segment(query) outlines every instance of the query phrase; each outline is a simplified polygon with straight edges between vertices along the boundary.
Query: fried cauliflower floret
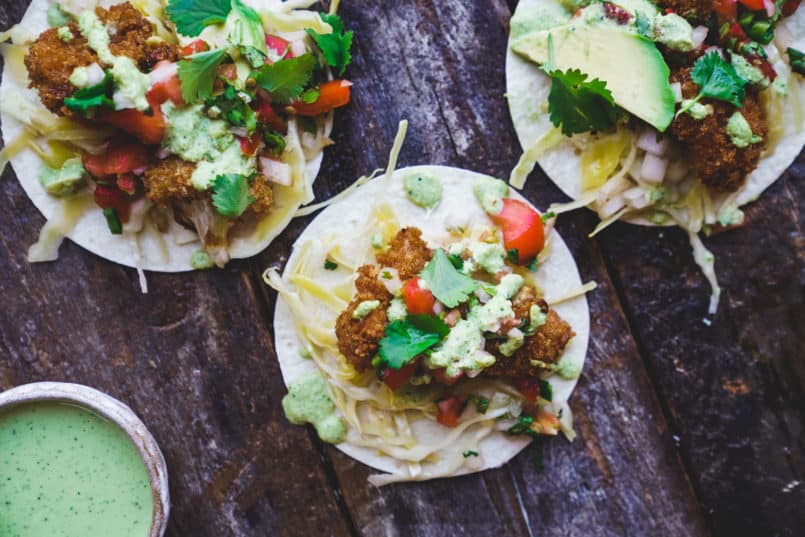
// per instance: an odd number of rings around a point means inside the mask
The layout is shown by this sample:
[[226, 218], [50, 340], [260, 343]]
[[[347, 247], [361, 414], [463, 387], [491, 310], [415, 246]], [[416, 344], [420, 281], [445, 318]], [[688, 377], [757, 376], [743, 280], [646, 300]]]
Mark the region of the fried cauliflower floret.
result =
[[[98, 56], [89, 46], [75, 22], [67, 24], [74, 37], [68, 43], [59, 38], [57, 28], [51, 28], [42, 33], [31, 46], [24, 60], [29, 76], [29, 86], [37, 90], [41, 100], [48, 109], [59, 115], [70, 117], [71, 113], [64, 105], [64, 99], [71, 96], [76, 88], [69, 82], [69, 78], [75, 68], [88, 66], [94, 63], [100, 63]], [[154, 26], [138, 10], [128, 3], [122, 3], [106, 9], [97, 6], [96, 14], [107, 27], [110, 37], [110, 49], [113, 54], [127, 56], [135, 60], [142, 71], [147, 72], [160, 60], [174, 61], [179, 55], [176, 46], [164, 42], [152, 43], [147, 42], [154, 34]]]
[[499, 349], [501, 341], [488, 340], [486, 350], [496, 356], [496, 363], [484, 370], [485, 374], [493, 376], [533, 377], [539, 375], [544, 369], [531, 364], [531, 360], [552, 364], [558, 361], [571, 338], [575, 335], [570, 325], [559, 316], [555, 311], [550, 309], [545, 301], [537, 297], [536, 289], [526, 284], [511, 301], [516, 318], [525, 320], [526, 326], [532, 323], [530, 312], [532, 306], [537, 305], [546, 316], [545, 322], [534, 334], [526, 336], [522, 346], [509, 357], [504, 356]]
[[81, 36], [77, 24], [72, 22], [68, 25], [74, 37], [70, 42], [63, 41], [58, 37], [58, 28], [51, 28], [42, 33], [30, 47], [24, 59], [29, 78], [29, 86], [37, 91], [44, 106], [54, 113], [64, 116], [69, 115], [69, 111], [64, 107], [64, 99], [72, 95], [75, 88], [68, 80], [75, 68], [88, 66], [98, 61], [97, 55], [88, 47], [86, 39]]
[[[694, 118], [686, 113], [680, 114], [672, 123], [669, 129], [670, 134], [684, 145], [692, 167], [705, 186], [720, 192], [733, 192], [742, 186], [748, 174], [756, 168], [767, 139], [768, 129], [764, 108], [758, 96], [750, 89], [740, 109], [727, 102], [709, 99], [702, 99], [702, 104], [713, 106], [713, 113], [700, 120]], [[726, 131], [727, 122], [735, 111], [740, 111], [749, 124], [753, 133], [764, 140], [740, 149], [734, 145]], [[671, 74], [671, 82], [681, 82], [683, 97], [687, 99], [695, 98], [699, 91], [699, 86], [690, 79], [691, 68], [681, 68]]]
[[177, 199], [182, 199], [192, 197], [198, 192], [192, 184], [191, 177], [196, 167], [195, 163], [186, 161], [176, 156], [171, 156], [148, 167], [141, 178], [145, 187], [147, 198], [159, 205], [165, 206]]
[[96, 7], [96, 13], [98, 17], [105, 25], [110, 36], [110, 49], [113, 54], [130, 57], [138, 63], [140, 70], [148, 72], [159, 61], [163, 60], [172, 61], [176, 60], [179, 52], [175, 46], [164, 42], [148, 42], [154, 36], [155, 26], [149, 21], [133, 6], [128, 1], [111, 7], [107, 10], [101, 7]]
[[656, 4], [664, 11], [668, 9], [688, 20], [696, 22], [704, 22], [708, 20], [714, 11], [714, 4], [713, 0], [659, 0]]
[[421, 238], [421, 230], [415, 227], [409, 227], [399, 231], [391, 241], [387, 251], [376, 256], [379, 264], [396, 269], [401, 280], [404, 281], [420, 273], [434, 254]]
[[[338, 317], [336, 323], [336, 333], [339, 350], [356, 369], [363, 370], [370, 366], [372, 359], [378, 351], [379, 341], [384, 335], [388, 320], [386, 311], [392, 296], [378, 278], [380, 269], [376, 266], [370, 265], [364, 265], [358, 269], [358, 275], [355, 283], [356, 287], [356, 294], [346, 309]], [[353, 314], [360, 303], [369, 300], [378, 300], [381, 304], [362, 319], [353, 318]]]
[[257, 215], [261, 215], [270, 211], [273, 201], [273, 191], [271, 186], [267, 180], [263, 175], [258, 175], [253, 178], [249, 190], [249, 194], [255, 199], [247, 208], [246, 213]]

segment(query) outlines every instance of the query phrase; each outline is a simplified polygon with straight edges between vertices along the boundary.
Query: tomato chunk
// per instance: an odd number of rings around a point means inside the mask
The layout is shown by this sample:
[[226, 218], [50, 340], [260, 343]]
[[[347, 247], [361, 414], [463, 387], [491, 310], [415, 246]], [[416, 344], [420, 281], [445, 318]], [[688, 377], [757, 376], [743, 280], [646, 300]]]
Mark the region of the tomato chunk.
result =
[[437, 422], [447, 427], [456, 427], [458, 424], [460, 416], [466, 406], [466, 402], [462, 401], [458, 396], [453, 395], [437, 402], [438, 411], [437, 414]]
[[254, 109], [260, 122], [269, 126], [273, 130], [283, 134], [287, 134], [287, 125], [280, 115], [274, 110], [269, 101], [261, 97], [262, 98], [257, 99]]
[[327, 113], [334, 109], [348, 104], [350, 100], [350, 92], [351, 82], [344, 80], [336, 80], [322, 83], [319, 88], [320, 93], [318, 98], [315, 102], [308, 104], [297, 101], [292, 105], [298, 115], [305, 116], [315, 116]]
[[128, 173], [148, 165], [149, 161], [149, 155], [147, 150], [142, 144], [130, 143], [117, 144], [113, 141], [103, 154], [96, 155], [85, 153], [82, 159], [85, 169], [97, 178], [103, 178], [112, 175]]
[[528, 204], [519, 200], [508, 198], [504, 198], [503, 207], [499, 214], [491, 216], [492, 220], [501, 227], [504, 241], [504, 246], [507, 252], [516, 248], [520, 264], [528, 264], [544, 248], [544, 230], [540, 214]]
[[158, 144], [162, 141], [166, 128], [166, 124], [163, 116], [158, 107], [154, 107], [152, 116], [135, 109], [126, 109], [117, 111], [103, 112], [98, 115], [98, 119], [102, 122], [113, 126], [135, 137], [145, 144]]
[[435, 303], [435, 299], [432, 293], [427, 289], [420, 287], [421, 278], [414, 276], [404, 285], [402, 290], [405, 300], [408, 313], [413, 314], [434, 314], [433, 310]]
[[383, 380], [391, 390], [396, 391], [408, 382], [408, 381], [415, 373], [417, 369], [418, 363], [416, 360], [408, 364], [397, 370], [390, 368], [386, 368], [383, 373]]
[[765, 9], [764, 4], [764, 0], [738, 0], [740, 3], [750, 10], [756, 11], [760, 10]]
[[189, 56], [196, 53], [204, 52], [210, 50], [209, 45], [202, 39], [196, 39], [181, 49], [182, 56]]
[[262, 143], [261, 136], [259, 131], [255, 131], [250, 137], [246, 138], [239, 138], [240, 147], [242, 152], [246, 155], [252, 156], [252, 155], [256, 154]]
[[521, 379], [518, 383], [518, 389], [524, 397], [527, 402], [531, 404], [536, 404], [539, 394], [539, 379], [527, 378], [525, 379]]
[[113, 209], [122, 223], [128, 222], [130, 215], [130, 201], [122, 191], [112, 187], [101, 185], [97, 185], [94, 192], [94, 200], [97, 205], [103, 209]]
[[165, 72], [165, 77], [152, 85], [147, 94], [147, 99], [153, 108], [157, 107], [169, 100], [178, 106], [185, 105], [181, 90], [181, 83], [178, 74], [175, 70], [175, 64], [165, 61], [161, 61], [156, 66], [153, 72], [157, 72], [161, 70], [166, 70], [173, 73], [169, 75]]
[[272, 35], [266, 35], [265, 42], [268, 48], [278, 56], [283, 56], [284, 59], [289, 59], [295, 57], [290, 49], [290, 43], [286, 40], [280, 37]]

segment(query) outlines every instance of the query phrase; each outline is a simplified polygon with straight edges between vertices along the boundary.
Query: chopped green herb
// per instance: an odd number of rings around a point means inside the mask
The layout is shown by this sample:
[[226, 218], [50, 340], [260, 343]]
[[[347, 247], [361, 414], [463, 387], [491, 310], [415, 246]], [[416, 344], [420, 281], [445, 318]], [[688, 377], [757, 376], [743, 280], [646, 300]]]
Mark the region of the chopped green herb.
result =
[[428, 287], [434, 296], [447, 307], [452, 308], [469, 299], [469, 295], [477, 289], [477, 282], [471, 278], [457, 271], [443, 249], [439, 247], [431, 260], [425, 267], [420, 276], [427, 283]]
[[545, 224], [551, 219], [556, 217], [556, 213], [552, 211], [548, 211], [548, 212], [542, 214], [541, 217], [542, 223]]
[[259, 85], [271, 94], [272, 102], [283, 104], [298, 98], [302, 95], [305, 87], [311, 80], [316, 63], [315, 57], [311, 54], [304, 54], [297, 57], [279, 60], [273, 64], [264, 65], [256, 73], [255, 79]]
[[384, 279], [391, 280], [393, 277], [390, 271], [384, 271], [381, 273], [381, 277]]
[[350, 51], [353, 35], [352, 31], [344, 32], [344, 25], [342, 20], [335, 14], [320, 14], [322, 20], [331, 26], [333, 30], [331, 34], [319, 34], [312, 30], [308, 29], [307, 32], [316, 43], [328, 65], [334, 68], [339, 76], [343, 75], [346, 67], [351, 62], [351, 55]]
[[232, 218], [240, 216], [255, 199], [249, 193], [249, 184], [248, 180], [244, 175], [238, 174], [226, 174], [217, 176], [213, 184], [212, 202], [218, 213], [223, 216]]
[[530, 428], [530, 427], [533, 422], [533, 418], [532, 418], [526, 414], [521, 414], [518, 418], [517, 423], [511, 426], [506, 432], [513, 435], [524, 435], [535, 436], [537, 433]]
[[547, 401], [552, 401], [552, 385], [547, 381], [543, 380], [539, 380], [539, 396]]
[[257, 126], [257, 116], [248, 103], [253, 99], [253, 96], [239, 90], [231, 83], [225, 82], [226, 87], [224, 91], [216, 96], [205, 101], [205, 105], [209, 108], [216, 106], [220, 112], [220, 117], [232, 126], [245, 128], [249, 134], [253, 133]]
[[122, 225], [120, 220], [116, 212], [113, 208], [103, 208], [103, 214], [106, 219], [109, 230], [111, 233], [117, 235], [122, 234]]
[[299, 99], [302, 103], [309, 104], [315, 103], [320, 97], [320, 92], [319, 88], [315, 87], [306, 90], [302, 94]]
[[81, 112], [85, 114], [89, 111], [101, 107], [114, 108], [114, 102], [112, 98], [114, 87], [113, 79], [110, 71], [106, 71], [104, 79], [98, 84], [75, 91], [72, 97], [69, 97], [64, 100], [65, 105], [69, 110]]
[[793, 48], [787, 48], [787, 54], [789, 55], [791, 70], [805, 77], [805, 53]]
[[460, 255], [456, 254], [449, 254], [448, 258], [453, 266], [458, 270], [460, 270], [463, 268], [464, 262], [463, 258]]
[[514, 264], [519, 264], [519, 250], [516, 248], [511, 248], [507, 253], [507, 259]]
[[264, 127], [263, 134], [263, 139], [265, 143], [267, 152], [274, 157], [280, 157], [284, 152], [286, 145], [285, 138], [280, 133]]
[[214, 83], [217, 77], [217, 69], [224, 59], [226, 53], [222, 50], [213, 50], [194, 54], [187, 59], [178, 62], [178, 75], [180, 79], [182, 95], [186, 103], [192, 103], [198, 100], [205, 100], [211, 97]]
[[232, 7], [232, 0], [169, 0], [167, 5], [166, 12], [180, 34], [191, 37], [199, 35], [206, 26], [225, 22]]
[[463, 457], [466, 458], [470, 457], [471, 456], [475, 456], [475, 457], [479, 456], [479, 453], [473, 450], [469, 450], [464, 452], [463, 453]]
[[338, 268], [338, 264], [327, 259], [324, 263], [324, 269], [329, 271], [333, 271], [337, 269]]
[[588, 76], [577, 69], [570, 69], [565, 72], [555, 70], [547, 72], [552, 79], [552, 83], [548, 98], [548, 105], [551, 122], [557, 127], [561, 126], [562, 132], [565, 136], [592, 131], [608, 131], [614, 126], [618, 116], [618, 110], [614, 103], [614, 99], [605, 82], [598, 79], [587, 81]]
[[449, 331], [449, 327], [439, 318], [427, 315], [408, 315], [404, 321], [394, 321], [386, 327], [384, 336], [379, 343], [379, 355], [384, 366], [398, 370], [407, 364], [415, 357], [438, 343]]
[[636, 11], [636, 27], [640, 35], [648, 39], [653, 41], [655, 37], [654, 34], [653, 20], [641, 11]]
[[215, 264], [209, 253], [204, 250], [198, 250], [193, 253], [191, 257], [191, 265], [193, 269], [200, 270], [212, 268]]
[[536, 256], [530, 263], [528, 266], [528, 269], [533, 272], [537, 272], [539, 267], [538, 266], [538, 259]]
[[714, 51], [700, 57], [695, 63], [691, 75], [691, 79], [700, 86], [700, 92], [695, 98], [687, 101], [685, 105], [681, 107], [679, 113], [685, 112], [702, 99], [706, 97], [728, 102], [740, 108], [745, 97], [745, 91], [746, 81], [739, 76], [732, 65], [723, 60], [718, 52]]

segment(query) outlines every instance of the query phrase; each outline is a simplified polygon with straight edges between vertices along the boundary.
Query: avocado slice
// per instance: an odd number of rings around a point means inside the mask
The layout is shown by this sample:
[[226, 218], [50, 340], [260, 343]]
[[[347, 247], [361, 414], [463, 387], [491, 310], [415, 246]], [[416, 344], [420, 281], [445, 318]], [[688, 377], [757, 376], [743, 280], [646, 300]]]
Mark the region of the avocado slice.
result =
[[593, 24], [575, 20], [569, 23], [549, 30], [530, 33], [519, 38], [512, 45], [512, 51], [543, 66], [549, 61], [549, 37], [552, 43], [553, 67], [560, 70], [579, 69], [592, 79], [597, 78], [605, 82], [617, 105], [645, 121], [661, 132], [665, 131], [673, 119], [675, 110], [675, 98], [669, 82], [670, 70], [654, 43], [639, 35], [612, 24]]

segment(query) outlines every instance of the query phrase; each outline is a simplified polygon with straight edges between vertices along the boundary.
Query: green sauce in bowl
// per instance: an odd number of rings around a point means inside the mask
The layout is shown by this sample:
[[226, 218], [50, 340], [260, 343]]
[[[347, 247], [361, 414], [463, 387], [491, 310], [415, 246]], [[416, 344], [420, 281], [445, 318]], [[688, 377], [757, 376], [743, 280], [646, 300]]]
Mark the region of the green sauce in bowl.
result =
[[148, 537], [153, 519], [154, 503], [149, 477], [143, 460], [133, 442], [120, 427], [85, 408], [57, 402], [34, 402], [20, 404], [0, 411], [0, 537]]

